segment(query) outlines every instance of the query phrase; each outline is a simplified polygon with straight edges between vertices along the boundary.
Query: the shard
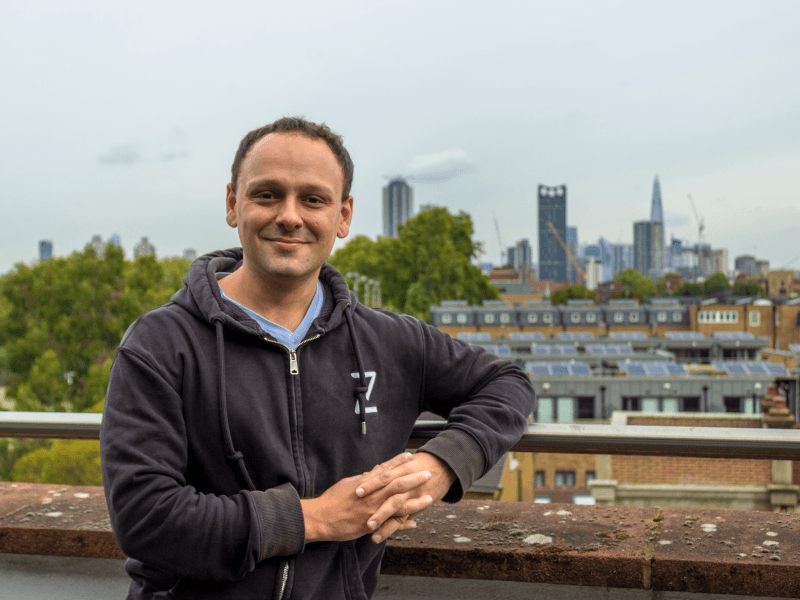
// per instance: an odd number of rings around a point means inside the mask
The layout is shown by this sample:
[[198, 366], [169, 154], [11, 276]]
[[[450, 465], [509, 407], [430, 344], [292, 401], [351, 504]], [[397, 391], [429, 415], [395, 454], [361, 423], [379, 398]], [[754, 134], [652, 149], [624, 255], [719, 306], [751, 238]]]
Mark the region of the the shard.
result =
[[654, 180], [652, 200], [650, 221], [655, 222], [663, 223], [663, 213], [659, 179], [657, 175]]

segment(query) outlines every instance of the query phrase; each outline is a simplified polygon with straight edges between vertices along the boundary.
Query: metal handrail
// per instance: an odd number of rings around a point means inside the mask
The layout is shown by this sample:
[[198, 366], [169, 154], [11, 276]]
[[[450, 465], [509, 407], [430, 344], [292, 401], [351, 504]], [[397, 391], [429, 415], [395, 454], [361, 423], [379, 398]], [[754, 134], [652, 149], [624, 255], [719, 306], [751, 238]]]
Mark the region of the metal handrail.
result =
[[[532, 424], [512, 450], [522, 452], [702, 457], [789, 460], [800, 460], [800, 431], [788, 429], [710, 428], [702, 427], [626, 426], [583, 424]], [[6, 412], [0, 412], [0, 437], [52, 438], [69, 439], [99, 439], [102, 414], [94, 413]], [[411, 448], [419, 447], [442, 431], [447, 423], [443, 421], [417, 421], [408, 444]]]

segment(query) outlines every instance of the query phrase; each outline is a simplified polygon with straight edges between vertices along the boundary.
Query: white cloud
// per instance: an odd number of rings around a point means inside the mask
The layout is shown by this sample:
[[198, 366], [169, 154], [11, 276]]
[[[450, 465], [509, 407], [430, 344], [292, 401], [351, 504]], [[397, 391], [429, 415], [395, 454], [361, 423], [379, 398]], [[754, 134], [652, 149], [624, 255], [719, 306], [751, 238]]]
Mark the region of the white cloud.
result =
[[456, 148], [440, 152], [415, 156], [408, 164], [403, 171], [403, 176], [411, 182], [424, 183], [440, 183], [445, 182], [465, 173], [472, 171], [476, 168], [474, 164], [463, 150]]

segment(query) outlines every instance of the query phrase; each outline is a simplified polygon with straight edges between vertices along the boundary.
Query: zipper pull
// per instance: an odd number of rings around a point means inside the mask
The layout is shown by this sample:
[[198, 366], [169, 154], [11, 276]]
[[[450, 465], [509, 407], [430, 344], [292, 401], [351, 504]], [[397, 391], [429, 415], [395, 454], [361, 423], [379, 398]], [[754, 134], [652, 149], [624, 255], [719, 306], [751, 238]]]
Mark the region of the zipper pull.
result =
[[296, 352], [294, 350], [290, 350], [290, 375], [299, 375], [299, 366]]

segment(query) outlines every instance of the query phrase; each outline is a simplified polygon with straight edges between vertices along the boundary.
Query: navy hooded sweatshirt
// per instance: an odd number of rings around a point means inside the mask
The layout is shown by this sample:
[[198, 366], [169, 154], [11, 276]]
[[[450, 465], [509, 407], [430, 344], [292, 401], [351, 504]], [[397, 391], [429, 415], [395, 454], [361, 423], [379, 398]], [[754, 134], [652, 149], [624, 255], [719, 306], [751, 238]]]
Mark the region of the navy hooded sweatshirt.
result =
[[362, 473], [404, 451], [416, 418], [424, 410], [448, 418], [447, 429], [420, 449], [443, 459], [458, 477], [443, 500], [456, 502], [521, 436], [535, 399], [529, 379], [516, 365], [450, 337], [412, 317], [360, 306], [342, 275], [326, 263], [319, 277], [326, 289], [323, 309], [294, 353], [266, 335], [248, 315], [221, 298], [216, 273], [233, 271], [241, 265], [241, 248], [206, 255], [193, 262], [182, 289], [167, 304], [140, 317], [124, 335], [112, 369], [101, 431], [103, 480], [115, 539], [128, 558], [125, 566], [132, 579], [128, 598], [302, 599], [311, 598], [366, 599], [375, 591], [385, 543], [374, 544], [368, 535], [349, 542], [306, 543], [300, 499], [319, 496], [340, 479]]

